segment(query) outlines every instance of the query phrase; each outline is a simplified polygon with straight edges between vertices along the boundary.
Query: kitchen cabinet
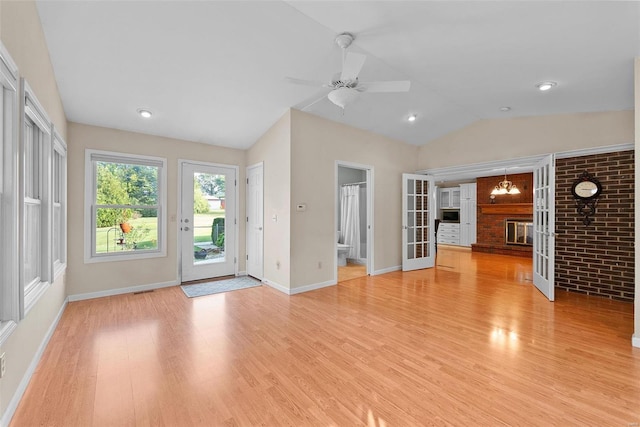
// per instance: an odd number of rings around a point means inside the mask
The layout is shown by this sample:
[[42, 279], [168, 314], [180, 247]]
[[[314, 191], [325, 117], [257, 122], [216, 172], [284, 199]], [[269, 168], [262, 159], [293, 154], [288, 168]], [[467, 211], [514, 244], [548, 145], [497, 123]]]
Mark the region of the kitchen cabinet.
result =
[[461, 193], [460, 187], [452, 187], [450, 188], [443, 188], [439, 190], [440, 202], [440, 209], [460, 209]]
[[456, 223], [440, 223], [438, 229], [437, 242], [440, 243], [445, 244], [460, 245], [460, 224]]
[[476, 242], [477, 222], [477, 198], [476, 194], [477, 190], [475, 182], [468, 184], [460, 184], [460, 191], [461, 196], [460, 205], [460, 224], [459, 241], [461, 246], [470, 246]]

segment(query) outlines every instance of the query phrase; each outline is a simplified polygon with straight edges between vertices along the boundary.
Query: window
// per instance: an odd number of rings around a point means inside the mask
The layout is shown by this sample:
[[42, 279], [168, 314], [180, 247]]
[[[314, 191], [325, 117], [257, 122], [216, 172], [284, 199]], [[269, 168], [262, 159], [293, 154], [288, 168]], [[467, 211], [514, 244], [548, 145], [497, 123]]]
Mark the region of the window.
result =
[[18, 204], [15, 199], [18, 193], [17, 163], [18, 143], [17, 123], [18, 115], [17, 68], [2, 45], [0, 43], [0, 346], [16, 327], [19, 315], [19, 285], [18, 281], [19, 259], [17, 255], [18, 241], [18, 232], [15, 226], [18, 222]]
[[92, 262], [165, 256], [166, 248], [164, 233], [166, 226], [166, 159], [151, 157], [87, 150], [85, 168], [87, 186], [85, 196], [85, 224], [87, 228], [85, 232], [85, 262]]
[[52, 227], [50, 210], [51, 206], [51, 192], [49, 186], [51, 182], [51, 124], [27, 83], [23, 81], [25, 94], [23, 140], [22, 202], [23, 206], [22, 224], [22, 283], [24, 295], [24, 314], [28, 312], [50, 284], [52, 270], [50, 236]]
[[52, 250], [54, 278], [63, 272], [66, 266], [66, 189], [67, 185], [66, 160], [66, 145], [60, 136], [54, 131], [53, 164], [52, 176], [53, 186], [53, 221], [52, 234], [53, 246]]

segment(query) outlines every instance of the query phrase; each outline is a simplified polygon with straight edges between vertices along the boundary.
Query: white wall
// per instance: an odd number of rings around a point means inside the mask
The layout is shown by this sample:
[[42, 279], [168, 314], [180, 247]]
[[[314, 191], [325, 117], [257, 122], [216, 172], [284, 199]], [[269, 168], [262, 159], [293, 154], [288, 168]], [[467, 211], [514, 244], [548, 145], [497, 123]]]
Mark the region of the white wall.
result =
[[602, 146], [633, 143], [634, 137], [633, 111], [616, 111], [618, 112], [588, 113], [529, 117], [506, 119], [481, 120], [421, 146], [419, 150], [419, 170], [451, 166], [456, 166], [517, 158], [550, 153]]
[[[179, 183], [178, 159], [182, 159], [239, 166], [239, 206], [238, 219], [244, 218], [244, 197], [245, 156], [244, 151], [198, 143], [69, 122], [68, 128], [69, 135], [68, 160], [68, 218], [69, 222], [68, 243], [68, 295], [74, 295], [95, 293], [136, 286], [161, 284], [178, 281], [178, 226], [176, 219], [178, 212], [177, 190]], [[167, 256], [163, 258], [84, 264], [84, 219], [85, 149], [94, 149], [124, 153], [150, 155], [167, 158], [167, 191], [168, 205]], [[245, 242], [244, 227], [239, 226], [239, 271], [245, 270]]]
[[[329, 282], [334, 279], [335, 265], [336, 196], [335, 167], [336, 161], [342, 161], [370, 165], [374, 167], [374, 271], [398, 267], [401, 263], [401, 203], [402, 173], [418, 170], [418, 147], [296, 110], [291, 110], [291, 203], [292, 207], [291, 230], [291, 289]], [[295, 204], [306, 203], [307, 211], [295, 212]]]
[[[66, 119], [62, 105], [36, 7], [34, 2], [25, 0], [12, 2], [4, 1], [0, 2], [0, 38], [19, 68], [20, 75], [26, 79], [60, 134], [66, 139]], [[22, 321], [0, 350], [6, 354], [6, 374], [0, 381], [0, 413], [2, 421], [6, 421], [7, 409], [21, 386], [27, 372], [50, 328], [64, 304], [66, 296], [66, 278], [64, 274], [55, 281]]]
[[290, 263], [291, 251], [290, 247], [291, 231], [290, 225], [291, 203], [290, 193], [291, 185], [291, 114], [288, 110], [246, 153], [246, 161], [247, 167], [263, 161], [264, 211], [264, 264], [263, 279], [280, 287], [282, 291], [290, 289]]

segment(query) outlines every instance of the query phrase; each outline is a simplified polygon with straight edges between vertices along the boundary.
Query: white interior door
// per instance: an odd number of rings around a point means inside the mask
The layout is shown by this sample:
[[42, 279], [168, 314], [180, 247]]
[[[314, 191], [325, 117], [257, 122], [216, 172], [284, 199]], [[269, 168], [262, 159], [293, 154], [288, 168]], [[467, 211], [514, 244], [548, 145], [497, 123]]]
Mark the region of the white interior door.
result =
[[533, 172], [534, 184], [534, 239], [533, 252], [534, 284], [550, 301], [554, 301], [554, 266], [555, 230], [555, 157], [551, 154], [536, 165]]
[[247, 216], [246, 220], [247, 250], [247, 274], [259, 279], [263, 279], [263, 250], [264, 234], [263, 181], [263, 163], [247, 168], [247, 195], [246, 212]]
[[432, 177], [425, 175], [403, 174], [403, 202], [402, 206], [403, 218], [402, 229], [403, 259], [402, 270], [406, 271], [425, 268], [432, 268], [435, 264], [435, 214], [436, 200], [434, 183]]
[[236, 168], [183, 162], [181, 176], [181, 211], [180, 228], [181, 250], [181, 278], [183, 282], [236, 274]]

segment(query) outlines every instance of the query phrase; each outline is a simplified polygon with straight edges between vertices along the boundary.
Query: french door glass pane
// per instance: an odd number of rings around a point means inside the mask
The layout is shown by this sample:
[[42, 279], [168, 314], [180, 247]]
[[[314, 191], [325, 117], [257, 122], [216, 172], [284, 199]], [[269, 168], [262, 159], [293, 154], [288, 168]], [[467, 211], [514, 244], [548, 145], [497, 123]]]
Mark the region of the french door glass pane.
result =
[[226, 203], [225, 193], [226, 185], [226, 176], [222, 174], [212, 174], [197, 172], [194, 175], [194, 192], [193, 196], [194, 204], [193, 234], [194, 264], [217, 262], [226, 262], [225, 251], [226, 246], [225, 239]]

